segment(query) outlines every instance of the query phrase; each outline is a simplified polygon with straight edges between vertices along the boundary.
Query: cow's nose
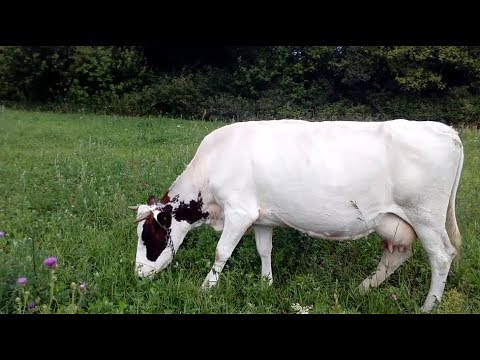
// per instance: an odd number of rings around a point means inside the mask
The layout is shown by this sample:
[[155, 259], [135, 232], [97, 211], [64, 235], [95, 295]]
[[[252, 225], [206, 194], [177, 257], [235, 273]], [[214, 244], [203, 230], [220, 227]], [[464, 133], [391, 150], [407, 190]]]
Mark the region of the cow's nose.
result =
[[140, 278], [151, 277], [156, 273], [156, 269], [146, 264], [137, 262], [136, 265], [136, 276], [137, 274]]

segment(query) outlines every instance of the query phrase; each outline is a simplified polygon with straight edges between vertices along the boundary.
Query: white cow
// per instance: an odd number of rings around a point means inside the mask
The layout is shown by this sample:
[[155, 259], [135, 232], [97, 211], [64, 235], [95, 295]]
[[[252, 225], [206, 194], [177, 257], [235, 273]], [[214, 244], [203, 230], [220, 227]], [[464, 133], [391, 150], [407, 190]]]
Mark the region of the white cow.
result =
[[271, 265], [272, 227], [291, 227], [314, 237], [333, 240], [360, 239], [375, 231], [383, 238], [383, 254], [376, 272], [360, 285], [362, 292], [379, 285], [412, 255], [412, 243], [418, 236], [429, 258], [432, 273], [430, 290], [421, 310], [428, 311], [441, 299], [452, 260], [460, 252], [461, 240], [455, 216], [455, 199], [463, 164], [463, 147], [457, 132], [442, 123], [413, 121], [399, 119], [383, 122], [310, 122], [299, 120], [279, 120], [236, 123], [217, 129], [203, 139], [193, 159], [156, 206], [143, 205], [137, 208], [138, 240], [136, 263], [138, 276], [152, 276], [170, 263], [189, 230], [206, 223], [222, 233], [216, 248], [215, 261], [202, 286], [208, 288], [215, 285], [224, 266], [247, 229], [253, 225], [263, 276], [271, 283], [273, 279]]

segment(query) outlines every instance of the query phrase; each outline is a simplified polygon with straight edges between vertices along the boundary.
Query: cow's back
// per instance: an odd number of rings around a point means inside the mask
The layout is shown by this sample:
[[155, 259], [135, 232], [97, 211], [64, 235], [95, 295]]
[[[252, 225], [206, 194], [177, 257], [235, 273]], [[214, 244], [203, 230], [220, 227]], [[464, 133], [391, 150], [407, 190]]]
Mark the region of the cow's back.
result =
[[220, 202], [234, 202], [242, 199], [255, 201], [260, 211], [259, 223], [282, 224], [305, 230], [331, 233], [347, 237], [365, 227], [357, 218], [364, 217], [366, 224], [381, 212], [391, 212], [405, 216], [405, 210], [417, 206], [432, 206], [444, 211], [455, 178], [458, 155], [454, 150], [461, 143], [456, 132], [441, 123], [398, 120], [383, 122], [309, 122], [297, 120], [279, 120], [241, 123], [229, 125], [217, 130], [208, 136], [199, 148], [197, 156], [215, 199]]

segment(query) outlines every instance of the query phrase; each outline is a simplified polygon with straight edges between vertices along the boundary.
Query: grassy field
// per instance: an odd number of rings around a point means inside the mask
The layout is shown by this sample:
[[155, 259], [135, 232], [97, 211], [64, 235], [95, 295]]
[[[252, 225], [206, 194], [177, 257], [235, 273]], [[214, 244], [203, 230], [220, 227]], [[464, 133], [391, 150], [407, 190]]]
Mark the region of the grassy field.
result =
[[[203, 137], [224, 124], [153, 118], [130, 118], [81, 114], [62, 114], [15, 111], [2, 108], [0, 112], [0, 226], [8, 235], [0, 238], [0, 313], [56, 312], [55, 313], [298, 313], [296, 304], [309, 309], [309, 313], [418, 313], [429, 289], [430, 271], [426, 255], [417, 241], [414, 248], [414, 256], [382, 285], [365, 296], [358, 294], [357, 285], [376, 268], [380, 255], [380, 240], [375, 234], [362, 241], [333, 242], [311, 238], [293, 230], [275, 229], [272, 259], [275, 282], [270, 288], [260, 281], [260, 260], [256, 252], [253, 235], [245, 236], [229, 261], [217, 287], [207, 293], [199, 288], [211, 266], [219, 234], [205, 226], [189, 233], [172, 264], [152, 280], [139, 280], [133, 272], [137, 238], [133, 212], [126, 207], [144, 202], [149, 194], [162, 195], [190, 161]], [[443, 313], [480, 313], [480, 234], [479, 190], [480, 152], [479, 131], [463, 129], [461, 133], [465, 148], [465, 163], [457, 200], [457, 217], [464, 242], [462, 262], [449, 275], [442, 305], [434, 312]], [[43, 264], [44, 258], [57, 256], [58, 265], [50, 270]], [[27, 277], [28, 282], [22, 286], [16, 283], [19, 277]], [[88, 284], [85, 291], [78, 290], [81, 282]]]

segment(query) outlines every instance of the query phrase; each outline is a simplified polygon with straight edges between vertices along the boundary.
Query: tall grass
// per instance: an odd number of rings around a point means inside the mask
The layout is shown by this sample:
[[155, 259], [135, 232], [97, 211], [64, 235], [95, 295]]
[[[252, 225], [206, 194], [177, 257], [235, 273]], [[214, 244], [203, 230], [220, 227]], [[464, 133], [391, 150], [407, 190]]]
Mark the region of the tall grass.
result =
[[[8, 235], [0, 238], [0, 313], [19, 312], [17, 299], [26, 288], [39, 306], [48, 304], [51, 280], [42, 260], [50, 256], [57, 256], [55, 300], [47, 312], [71, 312], [75, 285], [86, 281], [88, 288], [76, 312], [89, 313], [294, 313], [310, 307], [310, 313], [417, 313], [429, 289], [430, 271], [426, 255], [418, 242], [414, 248], [414, 256], [383, 284], [363, 297], [356, 289], [363, 279], [374, 271], [380, 257], [380, 240], [375, 234], [362, 241], [333, 242], [311, 238], [293, 230], [275, 228], [272, 264], [275, 281], [271, 288], [260, 281], [260, 259], [256, 252], [253, 235], [245, 236], [228, 262], [217, 288], [204, 293], [199, 288], [211, 266], [219, 234], [205, 226], [189, 233], [172, 264], [152, 280], [138, 279], [133, 272], [137, 238], [133, 212], [126, 207], [145, 201], [149, 194], [162, 195], [190, 161], [203, 137], [224, 123], [199, 122], [162, 118], [134, 118], [80, 114], [63, 114], [17, 111], [1, 108], [0, 116], [0, 226]], [[465, 164], [457, 199], [457, 217], [464, 242], [463, 257], [458, 269], [453, 267], [447, 283], [444, 300], [437, 312], [454, 313], [480, 313], [480, 256], [478, 235], [480, 231], [478, 176], [480, 161], [479, 131], [464, 129], [461, 134], [465, 147]], [[28, 279], [26, 287], [19, 286], [15, 281], [25, 275]]]

